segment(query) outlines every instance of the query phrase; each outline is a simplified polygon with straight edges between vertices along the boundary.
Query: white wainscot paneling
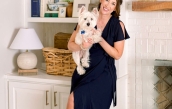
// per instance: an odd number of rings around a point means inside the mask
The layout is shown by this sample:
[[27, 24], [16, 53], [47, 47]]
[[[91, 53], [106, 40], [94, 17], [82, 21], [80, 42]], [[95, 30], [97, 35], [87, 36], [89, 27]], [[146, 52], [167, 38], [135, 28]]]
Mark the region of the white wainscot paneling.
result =
[[115, 107], [113, 107], [113, 103], [110, 108], [111, 109], [128, 109], [127, 106], [128, 108], [127, 103], [127, 93], [128, 89], [127, 86], [128, 80], [128, 76], [124, 76], [118, 79], [117, 80], [117, 106]]

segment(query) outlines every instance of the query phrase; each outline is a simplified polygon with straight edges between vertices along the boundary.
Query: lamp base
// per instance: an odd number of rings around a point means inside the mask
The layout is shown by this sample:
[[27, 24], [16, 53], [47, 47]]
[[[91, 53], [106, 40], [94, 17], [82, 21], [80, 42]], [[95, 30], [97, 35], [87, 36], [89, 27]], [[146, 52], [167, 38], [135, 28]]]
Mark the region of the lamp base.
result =
[[32, 69], [36, 68], [37, 62], [37, 58], [35, 54], [31, 52], [26, 52], [28, 51], [22, 53], [18, 56], [17, 61], [18, 67], [22, 69]]
[[37, 68], [33, 69], [20, 69], [19, 67], [18, 71], [19, 75], [21, 74], [32, 73], [36, 73], [37, 75], [38, 69]]

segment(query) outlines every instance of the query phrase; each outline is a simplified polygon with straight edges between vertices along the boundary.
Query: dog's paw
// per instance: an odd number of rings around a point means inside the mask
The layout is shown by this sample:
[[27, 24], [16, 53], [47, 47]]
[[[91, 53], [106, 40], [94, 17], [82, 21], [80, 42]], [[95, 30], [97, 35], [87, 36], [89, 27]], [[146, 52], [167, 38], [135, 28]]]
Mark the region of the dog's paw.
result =
[[102, 39], [102, 37], [100, 36], [94, 35], [94, 43], [97, 43], [101, 41]]
[[96, 30], [94, 34], [98, 36], [101, 36], [102, 33], [100, 29], [99, 29], [97, 30]]
[[86, 68], [90, 67], [89, 66], [89, 63], [85, 62], [81, 64], [83, 65], [82, 66]]
[[85, 71], [83, 67], [77, 67], [78, 74], [81, 75], [85, 74]]
[[89, 66], [89, 62], [87, 60], [83, 59], [81, 61], [83, 67], [88, 68]]
[[102, 37], [96, 37], [95, 39], [94, 37], [94, 42], [97, 43], [101, 41], [102, 39]]
[[102, 33], [101, 32], [97, 30], [93, 36], [94, 43], [97, 43], [101, 41], [102, 39], [101, 35]]

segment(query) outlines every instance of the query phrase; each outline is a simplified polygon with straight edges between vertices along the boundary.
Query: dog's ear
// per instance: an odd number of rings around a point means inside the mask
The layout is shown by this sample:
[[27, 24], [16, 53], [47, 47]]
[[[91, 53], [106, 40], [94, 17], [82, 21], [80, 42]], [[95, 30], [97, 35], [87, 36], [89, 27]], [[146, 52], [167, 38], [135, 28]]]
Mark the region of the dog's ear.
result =
[[82, 15], [86, 10], [85, 6], [82, 6], [79, 11], [79, 15]]
[[99, 12], [97, 8], [93, 8], [92, 12], [96, 17], [97, 19], [99, 15]]

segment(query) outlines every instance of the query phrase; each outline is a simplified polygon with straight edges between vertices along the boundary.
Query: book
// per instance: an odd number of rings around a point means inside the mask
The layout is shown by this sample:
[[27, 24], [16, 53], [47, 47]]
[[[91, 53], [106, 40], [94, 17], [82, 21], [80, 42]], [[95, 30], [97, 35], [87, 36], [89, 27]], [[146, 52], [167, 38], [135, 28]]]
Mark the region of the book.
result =
[[40, 0], [40, 17], [44, 17], [44, 0]]
[[40, 0], [40, 17], [45, 17], [45, 12], [49, 10], [48, 9], [47, 5], [49, 0]]
[[31, 17], [40, 17], [40, 0], [31, 0]]

